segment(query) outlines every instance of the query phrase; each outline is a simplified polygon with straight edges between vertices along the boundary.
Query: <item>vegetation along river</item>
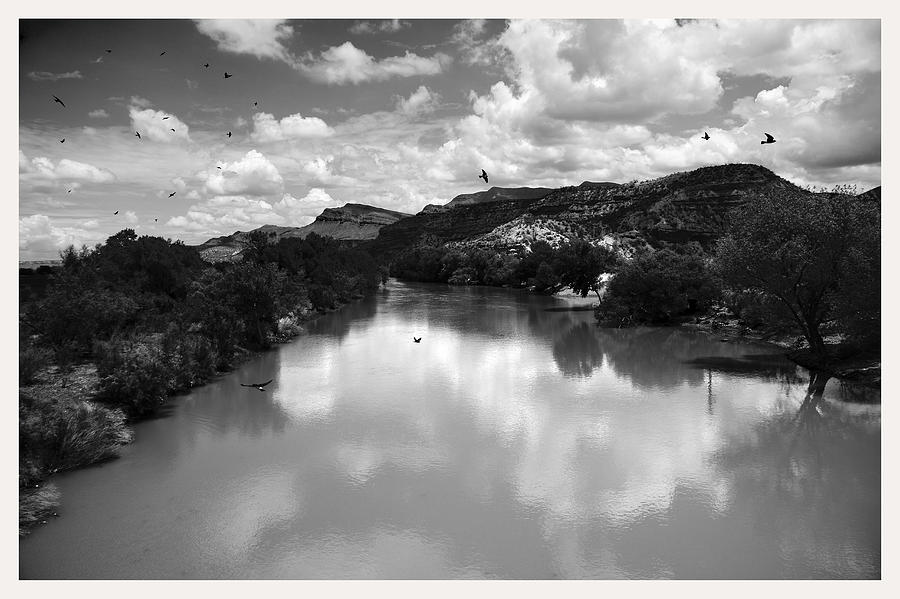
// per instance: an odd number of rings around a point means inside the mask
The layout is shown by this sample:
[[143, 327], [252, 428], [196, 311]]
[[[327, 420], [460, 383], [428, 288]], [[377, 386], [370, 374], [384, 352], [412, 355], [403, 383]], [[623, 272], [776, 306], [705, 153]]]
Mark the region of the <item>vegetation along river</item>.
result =
[[[502, 289], [391, 282], [375, 296], [313, 321], [301, 337], [170, 403], [158, 417], [135, 425], [135, 440], [117, 461], [53, 477], [63, 496], [61, 515], [20, 541], [21, 578], [515, 578], [880, 578], [880, 407], [860, 402], [860, 390], [812, 376], [763, 345], [723, 342], [709, 334], [676, 328], [598, 329], [591, 311], [567, 311], [565, 300]], [[271, 379], [264, 392], [239, 385]]]

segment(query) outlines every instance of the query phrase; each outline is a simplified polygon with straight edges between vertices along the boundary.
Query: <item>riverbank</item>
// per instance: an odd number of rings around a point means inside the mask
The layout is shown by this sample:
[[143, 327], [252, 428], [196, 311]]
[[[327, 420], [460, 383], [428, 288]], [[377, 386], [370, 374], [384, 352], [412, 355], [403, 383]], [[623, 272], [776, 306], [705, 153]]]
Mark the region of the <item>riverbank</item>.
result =
[[692, 322], [682, 324], [682, 326], [706, 331], [720, 335], [723, 341], [738, 341], [751, 340], [767, 343], [782, 350], [786, 357], [797, 364], [808, 369], [822, 372], [831, 377], [876, 389], [881, 388], [881, 358], [878, 352], [861, 352], [842, 342], [838, 336], [826, 337], [826, 356], [822, 358], [812, 354], [802, 336], [775, 331], [754, 330], [740, 323], [738, 319], [720, 312], [697, 318]]
[[[64, 370], [55, 365], [44, 366], [35, 374], [33, 383], [19, 386], [20, 451], [19, 468], [19, 536], [25, 536], [35, 527], [60, 514], [62, 497], [51, 479], [55, 473], [88, 467], [119, 457], [121, 448], [133, 440], [133, 424], [153, 417], [153, 413], [128, 418], [121, 409], [112, 407], [99, 400], [101, 386], [96, 364], [85, 362]], [[228, 370], [219, 371], [192, 388], [200, 387], [232, 371], [242, 364], [282, 344], [288, 343], [305, 331], [303, 326], [322, 316], [339, 310], [365, 296], [357, 296], [347, 303], [340, 303], [333, 308], [321, 311], [301, 310], [281, 317], [271, 339], [272, 347], [255, 350], [237, 347]], [[165, 403], [190, 390], [178, 390], [168, 393]]]

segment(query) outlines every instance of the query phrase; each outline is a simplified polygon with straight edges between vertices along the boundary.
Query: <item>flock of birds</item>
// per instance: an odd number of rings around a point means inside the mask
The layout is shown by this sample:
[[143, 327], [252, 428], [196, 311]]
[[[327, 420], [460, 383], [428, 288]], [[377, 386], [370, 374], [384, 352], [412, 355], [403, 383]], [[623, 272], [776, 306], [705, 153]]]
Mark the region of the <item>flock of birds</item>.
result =
[[[241, 383], [242, 387], [254, 388], [261, 392], [265, 392], [265, 387], [273, 381], [271, 380], [261, 383]], [[769, 133], [765, 133], [766, 139], [760, 142], [762, 144], [770, 144], [776, 142], [775, 138]], [[478, 178], [483, 179], [486, 185], [489, 181], [489, 175], [483, 168]], [[65, 103], [57, 95], [52, 96], [54, 102], [59, 103], [62, 107], [66, 107]], [[701, 138], [706, 142], [711, 138], [706, 130]], [[413, 337], [414, 343], [421, 343], [422, 337]], [[226, 71], [224, 75], [225, 80], [234, 76]], [[139, 131], [135, 131], [135, 136], [139, 139], [143, 139]], [[172, 191], [168, 196], [170, 198], [175, 196], [177, 192]], [[211, 65], [205, 62], [202, 66], [208, 69]], [[225, 136], [232, 138], [232, 132], [228, 131]], [[252, 105], [258, 108], [258, 101], [253, 101]], [[162, 51], [159, 56], [165, 55], [167, 51]], [[64, 143], [66, 138], [62, 138], [59, 143]], [[118, 215], [120, 210], [116, 210], [113, 214]], [[166, 116], [161, 120], [167, 120], [170, 116]], [[176, 132], [175, 128], [170, 128], [171, 132]], [[106, 52], [111, 53], [112, 49], [107, 49]], [[154, 222], [158, 222], [158, 218], [154, 218]], [[66, 193], [71, 193], [71, 188]], [[216, 167], [221, 170], [221, 166]]]
[[[56, 95], [52, 95], [52, 101], [59, 104], [64, 108], [66, 108], [66, 103]], [[224, 74], [224, 78], [227, 79], [235, 76], [225, 71]], [[135, 135], [139, 140], [142, 139], [141, 133], [139, 131], [135, 131]], [[210, 63], [206, 62], [202, 66], [207, 69], [210, 67]], [[232, 132], [228, 131], [226, 134], [227, 138], [232, 138]], [[176, 195], [177, 192], [172, 192], [167, 196], [170, 198]], [[108, 54], [112, 54], [112, 49], [107, 49], [104, 51]], [[252, 105], [258, 108], [258, 101], [253, 101]], [[66, 138], [61, 138], [58, 143], [65, 143]], [[93, 62], [98, 63], [102, 61], [102, 56], [99, 58]], [[161, 120], [168, 120], [170, 116], [164, 116]], [[166, 51], [162, 51], [159, 55], [160, 56], [166, 55]], [[119, 210], [116, 210], [112, 215], [119, 215]], [[169, 127], [170, 131], [176, 132], [176, 129]], [[71, 193], [73, 189], [67, 189], [67, 193]], [[154, 222], [158, 222], [158, 217], [154, 218]], [[221, 167], [218, 167], [221, 171]]]

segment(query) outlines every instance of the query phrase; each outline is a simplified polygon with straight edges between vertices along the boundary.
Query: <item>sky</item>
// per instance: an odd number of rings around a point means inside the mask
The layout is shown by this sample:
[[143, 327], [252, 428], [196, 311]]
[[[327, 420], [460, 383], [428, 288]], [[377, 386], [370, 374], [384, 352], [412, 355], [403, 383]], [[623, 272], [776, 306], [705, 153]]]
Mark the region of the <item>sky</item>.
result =
[[[409, 213], [496, 185], [506, 187], [576, 185], [586, 180], [629, 182], [710, 165], [739, 162], [760, 164], [800, 186], [850, 184], [863, 191], [881, 184], [881, 23], [878, 19], [592, 20], [307, 19], [293, 20], [88, 19], [59, 21], [19, 20], [19, 260], [53, 259], [66, 245], [96, 244], [124, 228], [196, 244], [212, 237], [269, 224], [302, 227], [327, 208], [358, 202]], [[773, 144], [759, 144], [767, 131], [778, 140]], [[483, 168], [490, 174], [489, 185], [477, 177]]]

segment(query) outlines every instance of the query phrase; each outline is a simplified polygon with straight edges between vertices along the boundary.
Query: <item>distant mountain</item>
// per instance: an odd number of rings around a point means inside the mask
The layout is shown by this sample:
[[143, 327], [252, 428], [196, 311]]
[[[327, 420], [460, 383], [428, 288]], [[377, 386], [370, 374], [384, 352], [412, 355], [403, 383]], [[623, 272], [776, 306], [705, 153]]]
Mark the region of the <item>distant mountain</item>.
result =
[[[301, 227], [290, 227], [271, 225], [265, 225], [253, 230], [265, 233], [269, 236], [270, 242], [274, 243], [283, 237], [295, 237], [304, 238], [312, 232], [342, 240], [371, 240], [375, 238], [382, 227], [409, 216], [409, 214], [356, 203], [349, 203], [337, 208], [326, 208], [311, 224]], [[197, 247], [202, 256], [209, 261], [216, 261], [236, 259], [247, 245], [251, 231], [236, 231], [234, 234], [210, 239]]]
[[721, 235], [726, 225], [726, 215], [732, 209], [756, 198], [780, 192], [808, 193], [763, 167], [750, 164], [727, 164], [677, 173], [651, 180], [625, 184], [584, 182], [580, 185], [555, 189], [543, 196], [470, 203], [465, 195], [454, 209], [428, 210], [383, 228], [369, 247], [374, 253], [388, 258], [409, 247], [428, 245], [472, 246], [499, 251], [514, 251], [527, 248], [535, 241], [544, 240], [556, 245], [574, 237], [586, 238], [601, 243], [620, 246], [627, 254], [628, 248], [665, 242], [699, 242], [708, 245]]

